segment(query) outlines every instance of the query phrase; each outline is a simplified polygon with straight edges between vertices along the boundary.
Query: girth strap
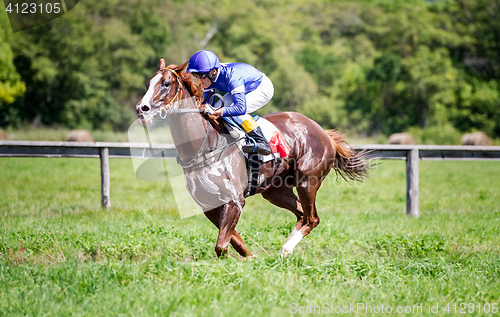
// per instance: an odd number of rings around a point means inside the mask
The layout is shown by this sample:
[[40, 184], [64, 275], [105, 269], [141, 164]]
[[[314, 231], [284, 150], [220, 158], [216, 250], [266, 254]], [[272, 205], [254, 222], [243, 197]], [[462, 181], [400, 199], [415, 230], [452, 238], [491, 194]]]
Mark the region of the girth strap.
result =
[[261, 165], [261, 164], [258, 158], [258, 154], [256, 153], [250, 153], [248, 156], [248, 161], [247, 165], [248, 169], [247, 176], [248, 174], [248, 182], [247, 187], [245, 191], [245, 197], [253, 196], [256, 192], [258, 184], [259, 173], [259, 169]]

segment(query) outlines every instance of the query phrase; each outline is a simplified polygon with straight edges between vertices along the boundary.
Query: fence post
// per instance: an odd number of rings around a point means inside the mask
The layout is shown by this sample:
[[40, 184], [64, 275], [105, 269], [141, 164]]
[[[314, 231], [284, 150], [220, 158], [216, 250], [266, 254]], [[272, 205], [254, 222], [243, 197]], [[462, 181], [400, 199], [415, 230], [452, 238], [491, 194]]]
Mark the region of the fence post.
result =
[[419, 151], [417, 147], [413, 147], [407, 154], [406, 166], [407, 188], [407, 193], [406, 202], [407, 206], [406, 215], [414, 217], [419, 217], [419, 202], [418, 198], [419, 186]]
[[99, 151], [101, 167], [101, 202], [103, 208], [108, 208], [111, 206], [110, 201], [110, 185], [109, 162], [109, 148], [100, 148]]

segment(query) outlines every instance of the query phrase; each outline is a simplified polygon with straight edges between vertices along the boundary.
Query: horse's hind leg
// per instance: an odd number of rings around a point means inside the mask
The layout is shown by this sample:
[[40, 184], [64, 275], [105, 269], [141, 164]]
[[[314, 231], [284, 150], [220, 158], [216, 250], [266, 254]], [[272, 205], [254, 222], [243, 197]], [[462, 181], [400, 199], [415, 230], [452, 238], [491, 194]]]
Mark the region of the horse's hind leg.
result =
[[237, 252], [243, 257], [252, 256], [251, 252], [249, 250], [245, 245], [241, 237], [235, 228], [241, 214], [241, 210], [240, 206], [231, 201], [230, 203], [224, 205], [209, 211], [205, 212], [206, 217], [219, 229], [219, 233], [217, 243], [215, 249], [216, 252], [219, 257], [227, 252], [229, 242]]
[[288, 242], [295, 232], [299, 230], [302, 226], [302, 220], [304, 217], [304, 213], [302, 210], [302, 206], [299, 200], [293, 191], [292, 187], [282, 186], [284, 187], [272, 187], [262, 193], [262, 197], [268, 201], [272, 204], [281, 208], [287, 209], [294, 213], [297, 218], [297, 222], [293, 228], [292, 232], [288, 238]]
[[262, 194], [265, 199], [278, 206], [292, 211], [297, 217], [297, 222], [288, 239], [281, 249], [281, 254], [286, 255], [291, 254], [298, 243], [316, 227], [319, 223], [319, 218], [317, 214], [315, 204], [316, 194], [321, 184], [322, 178], [313, 176], [311, 177], [298, 173], [295, 178], [299, 180], [296, 185], [297, 191], [299, 198], [293, 193], [292, 187], [283, 187], [274, 189], [270, 189]]
[[322, 178], [306, 176], [307, 175], [298, 175], [297, 179], [300, 179], [296, 187], [302, 208], [303, 214], [302, 225], [299, 230], [293, 231], [290, 237], [281, 250], [282, 254], [285, 255], [291, 254], [296, 245], [318, 225], [320, 220], [316, 210], [315, 202], [317, 191], [320, 187]]

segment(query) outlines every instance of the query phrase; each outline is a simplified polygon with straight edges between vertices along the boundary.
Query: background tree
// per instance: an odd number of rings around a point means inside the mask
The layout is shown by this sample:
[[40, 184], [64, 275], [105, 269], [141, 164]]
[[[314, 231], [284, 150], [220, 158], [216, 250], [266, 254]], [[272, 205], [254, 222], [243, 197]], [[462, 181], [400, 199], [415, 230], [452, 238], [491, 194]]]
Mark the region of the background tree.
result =
[[[13, 35], [3, 35], [2, 42], [12, 47], [14, 66], [7, 67], [11, 79], [1, 79], [18, 90], [10, 95], [18, 98], [11, 107], [0, 106], [1, 125], [17, 125], [40, 118], [44, 124], [99, 129], [124, 130], [134, 118], [133, 107], [144, 91], [144, 83], [154, 70], [160, 57], [164, 55], [168, 63], [182, 64], [195, 52], [201, 49], [211, 49], [225, 62], [239, 61], [252, 64], [267, 74], [275, 85], [275, 97], [259, 114], [288, 110], [302, 112], [326, 127], [367, 135], [419, 130], [431, 135], [443, 134], [440, 142], [453, 142], [445, 134], [455, 135], [465, 131], [482, 130], [494, 137], [500, 137], [500, 35], [499, 2], [495, 0], [407, 0], [362, 0], [342, 1], [320, 0], [311, 1], [299, 0], [274, 1], [256, 0], [241, 2], [227, 0], [187, 1], [91, 0], [80, 4], [66, 15], [44, 25]], [[22, 98], [22, 82], [26, 83], [26, 92]]]
[[22, 97], [26, 89], [25, 83], [21, 81], [21, 77], [17, 71], [13, 63], [13, 53], [10, 46], [11, 36], [10, 24], [5, 15], [1, 14], [0, 17], [0, 126], [12, 124], [18, 124], [21, 116], [17, 108], [12, 104], [16, 97]]

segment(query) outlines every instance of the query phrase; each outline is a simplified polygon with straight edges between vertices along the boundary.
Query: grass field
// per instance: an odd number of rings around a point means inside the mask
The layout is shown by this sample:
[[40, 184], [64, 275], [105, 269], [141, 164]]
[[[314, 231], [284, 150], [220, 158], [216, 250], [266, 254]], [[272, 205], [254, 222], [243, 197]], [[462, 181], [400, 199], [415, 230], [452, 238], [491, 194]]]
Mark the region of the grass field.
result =
[[[259, 197], [249, 198], [238, 226], [246, 243], [257, 256], [253, 261], [244, 262], [232, 257], [217, 259], [214, 250], [217, 231], [203, 215], [180, 220], [167, 183], [136, 180], [130, 160], [111, 160], [111, 211], [100, 211], [100, 175], [98, 159], [48, 159], [34, 158], [12, 159], [1, 158], [0, 163], [0, 315], [17, 316], [199, 316], [281, 316], [321, 308], [323, 313], [358, 303], [374, 307], [413, 309], [408, 315], [448, 315], [446, 304], [450, 314], [463, 308], [460, 303], [474, 304], [474, 315], [485, 315], [485, 307], [495, 316], [492, 303], [500, 303], [500, 162], [420, 162], [420, 219], [405, 217], [405, 162], [384, 161], [372, 172], [372, 178], [362, 185], [350, 186], [330, 175], [319, 192], [318, 205], [321, 224], [298, 245], [292, 256], [280, 258], [279, 251], [294, 224], [294, 217], [289, 211], [279, 210]], [[347, 315], [370, 315], [369, 307], [356, 311], [348, 310]], [[429, 308], [437, 306], [438, 314], [429, 313]], [[471, 312], [471, 305], [462, 311]]]

